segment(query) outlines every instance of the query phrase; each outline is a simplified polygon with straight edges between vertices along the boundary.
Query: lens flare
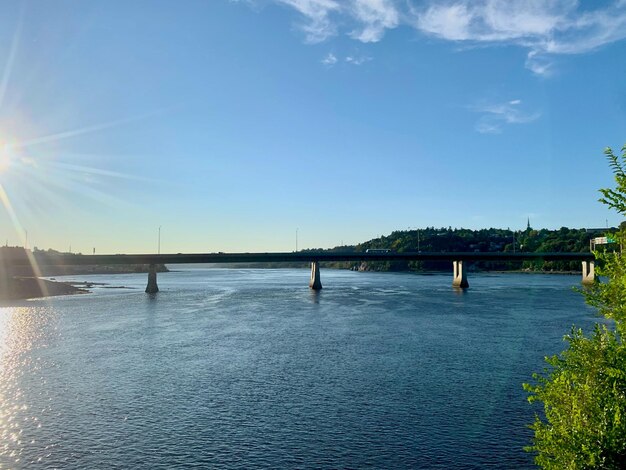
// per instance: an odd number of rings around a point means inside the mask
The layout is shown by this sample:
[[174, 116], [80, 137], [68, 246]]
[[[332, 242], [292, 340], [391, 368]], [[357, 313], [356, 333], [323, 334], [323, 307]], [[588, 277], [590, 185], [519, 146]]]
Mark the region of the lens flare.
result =
[[2, 142], [0, 142], [0, 173], [6, 172], [5, 171], [9, 168], [11, 161], [11, 156], [6, 144]]

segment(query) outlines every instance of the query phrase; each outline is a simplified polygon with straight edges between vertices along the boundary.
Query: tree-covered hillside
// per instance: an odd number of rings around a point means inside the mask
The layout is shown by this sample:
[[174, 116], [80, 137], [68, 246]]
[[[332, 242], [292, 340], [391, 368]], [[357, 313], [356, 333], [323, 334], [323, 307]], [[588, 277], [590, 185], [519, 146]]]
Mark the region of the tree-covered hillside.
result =
[[[347, 251], [364, 252], [369, 249], [389, 249], [395, 252], [568, 252], [588, 252], [590, 248], [590, 240], [616, 230], [615, 228], [599, 229], [572, 229], [564, 227], [558, 230], [541, 229], [537, 230], [531, 228], [521, 231], [494, 228], [477, 230], [428, 227], [424, 229], [399, 231], [352, 246], [335, 248], [329, 251]], [[484, 270], [503, 270], [518, 269], [548, 271], [559, 271], [580, 270], [580, 262], [533, 262], [527, 261], [522, 263], [500, 262], [474, 262], [471, 269]], [[336, 267], [347, 267], [353, 269], [387, 271], [420, 270], [450, 270], [449, 263], [443, 262], [386, 262], [351, 264], [347, 263], [331, 263]]]

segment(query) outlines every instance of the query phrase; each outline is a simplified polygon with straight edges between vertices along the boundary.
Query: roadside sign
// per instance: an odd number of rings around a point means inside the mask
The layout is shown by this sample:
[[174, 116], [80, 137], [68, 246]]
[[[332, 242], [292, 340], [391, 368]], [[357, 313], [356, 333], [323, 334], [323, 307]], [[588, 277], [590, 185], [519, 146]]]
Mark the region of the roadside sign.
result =
[[616, 240], [608, 237], [597, 237], [591, 240], [595, 244], [605, 244], [616, 243]]

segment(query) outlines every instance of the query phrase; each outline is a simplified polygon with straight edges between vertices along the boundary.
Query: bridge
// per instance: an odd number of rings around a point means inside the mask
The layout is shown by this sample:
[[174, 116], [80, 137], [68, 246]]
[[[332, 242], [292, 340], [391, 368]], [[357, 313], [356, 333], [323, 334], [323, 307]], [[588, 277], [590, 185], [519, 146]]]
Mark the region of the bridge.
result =
[[374, 252], [323, 252], [308, 251], [304, 252], [235, 253], [176, 254], [127, 254], [105, 255], [51, 254], [40, 252], [30, 258], [24, 256], [1, 260], [5, 266], [17, 266], [35, 263], [39, 266], [51, 266], [139, 264], [149, 265], [147, 293], [158, 293], [156, 264], [181, 264], [222, 263], [227, 264], [246, 263], [311, 262], [310, 288], [316, 290], [322, 289], [319, 262], [344, 261], [352, 262], [373, 261], [446, 261], [452, 263], [453, 273], [453, 286], [459, 288], [469, 288], [466, 263], [477, 261], [580, 261], [582, 265], [582, 284], [591, 284], [595, 281], [594, 264], [595, 258], [593, 253], [547, 253], [471, 252]]

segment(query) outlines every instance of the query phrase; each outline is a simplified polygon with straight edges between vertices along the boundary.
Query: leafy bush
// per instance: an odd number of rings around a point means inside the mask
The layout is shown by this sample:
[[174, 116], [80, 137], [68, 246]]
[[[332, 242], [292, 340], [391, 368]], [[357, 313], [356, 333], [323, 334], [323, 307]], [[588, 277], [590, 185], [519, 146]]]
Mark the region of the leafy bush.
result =
[[525, 383], [525, 389], [531, 393], [529, 400], [544, 402], [546, 421], [536, 417], [532, 427], [535, 433], [534, 445], [526, 449], [537, 453], [535, 460], [538, 465], [547, 469], [623, 468], [626, 460], [626, 349], [618, 334], [604, 326], [597, 325], [591, 337], [586, 337], [580, 329], [574, 329], [566, 338], [570, 346], [562, 354], [546, 359], [551, 369], [545, 376], [534, 374], [538, 384], [533, 386]]
[[[545, 417], [536, 416], [531, 427], [534, 431], [533, 444], [525, 449], [536, 454], [535, 462], [545, 469], [626, 469], [626, 345], [623, 339], [626, 332], [626, 260], [619, 252], [596, 252], [597, 275], [606, 278], [606, 282], [597, 282], [590, 288], [583, 292], [588, 303], [598, 308], [599, 313], [611, 321], [610, 326], [596, 324], [591, 336], [585, 336], [582, 330], [574, 328], [566, 338], [569, 346], [562, 354], [545, 359], [550, 366], [541, 374], [534, 374], [535, 384], [524, 384], [524, 388], [530, 393], [529, 402], [543, 402]], [[619, 159], [609, 148], [604, 152], [614, 173], [617, 186], [613, 189], [600, 189], [603, 196], [600, 201], [626, 216], [626, 144]], [[612, 235], [622, 248], [626, 240], [626, 230], [623, 224], [617, 233]]]

